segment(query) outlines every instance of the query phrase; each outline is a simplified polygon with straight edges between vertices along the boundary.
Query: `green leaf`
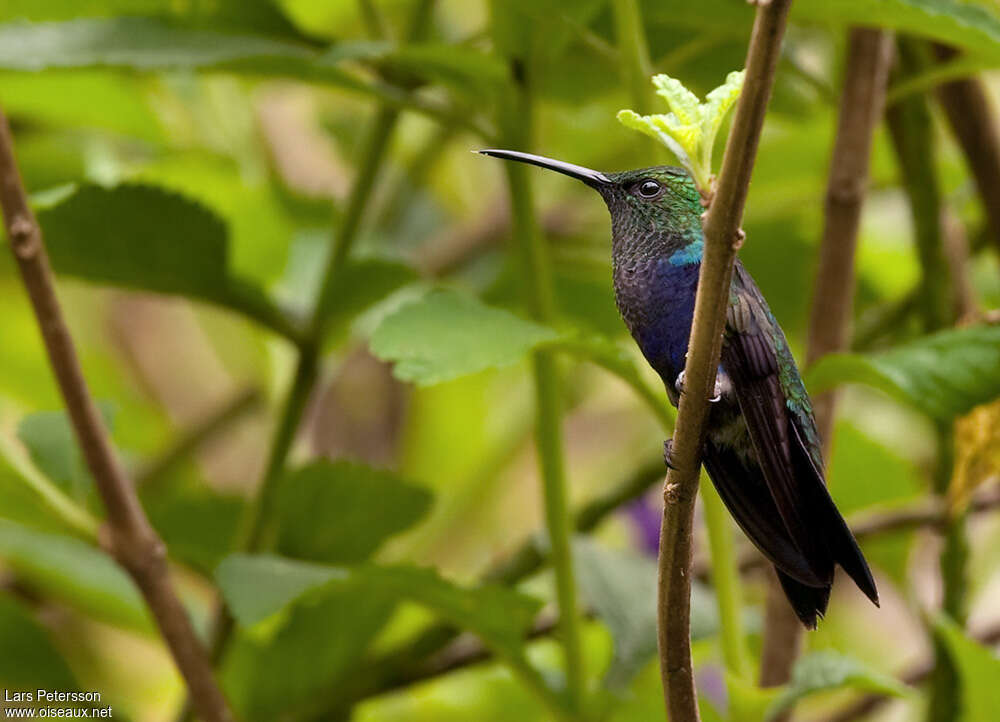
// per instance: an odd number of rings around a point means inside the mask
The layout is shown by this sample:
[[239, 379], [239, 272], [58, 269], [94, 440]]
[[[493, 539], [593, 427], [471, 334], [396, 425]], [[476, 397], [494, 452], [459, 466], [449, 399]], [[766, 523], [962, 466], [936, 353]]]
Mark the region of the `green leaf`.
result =
[[1000, 60], [1000, 17], [985, 5], [961, 0], [840, 0], [834, 3], [823, 0], [803, 0], [794, 4], [792, 18], [799, 21], [807, 20], [825, 23], [835, 22], [876, 26], [933, 38], [965, 49], [987, 54]]
[[240, 35], [185, 28], [155, 18], [118, 17], [114, 18], [88, 18], [46, 23], [11, 22], [0, 26], [0, 68], [35, 71], [47, 68], [126, 67], [142, 70], [211, 67], [226, 63], [257, 58], [305, 58], [311, 56], [311, 50], [304, 46], [254, 35]]
[[47, 0], [41, 3], [34, 0], [6, 0], [0, 12], [0, 18], [7, 20], [16, 19], [35, 21], [51, 21], [120, 16], [153, 16], [181, 22], [187, 25], [260, 31], [275, 36], [302, 37], [270, 0], [214, 0], [210, 2], [179, 3], [168, 0]]
[[[251, 722], [270, 722], [281, 719], [313, 718], [317, 703], [322, 703], [344, 678], [360, 671], [359, 661], [372, 641], [389, 619], [397, 601], [390, 598], [374, 598], [366, 587], [348, 585], [336, 590], [327, 590], [322, 598], [313, 603], [296, 605], [290, 612], [282, 627], [271, 636], [265, 637], [243, 630], [237, 630], [231, 650], [227, 654], [221, 676], [227, 695], [235, 707], [239, 718]], [[313, 711], [313, 716], [295, 713]]]
[[679, 81], [665, 74], [655, 75], [652, 80], [657, 89], [657, 94], [667, 102], [671, 113], [640, 116], [632, 110], [622, 110], [617, 115], [618, 120], [627, 127], [640, 131], [664, 143], [692, 175], [700, 190], [707, 192], [711, 186], [712, 166], [712, 153], [715, 137], [727, 112], [739, 96], [745, 74], [742, 70], [728, 73], [725, 83], [709, 93], [704, 104]]
[[962, 722], [991, 722], [996, 719], [997, 710], [1000, 709], [1000, 658], [989, 649], [968, 638], [952, 620], [942, 615], [934, 621], [934, 633], [944, 645], [959, 675], [961, 688], [961, 709], [956, 719]]
[[346, 262], [339, 271], [334, 281], [335, 292], [331, 295], [328, 307], [324, 309], [327, 341], [336, 341], [350, 321], [360, 314], [402, 287], [416, 280], [419, 276], [412, 267], [401, 262], [378, 258], [361, 258]]
[[[18, 437], [28, 450], [31, 459], [41, 472], [46, 475], [78, 502], [87, 502], [93, 491], [93, 480], [85, 464], [68, 417], [64, 411], [49, 411], [30, 414], [22, 418], [17, 429]], [[106, 424], [112, 427], [110, 407], [104, 405], [101, 410]]]
[[904, 696], [907, 691], [904, 685], [894, 678], [878, 671], [856, 660], [832, 651], [821, 651], [808, 654], [797, 661], [792, 673], [792, 678], [780, 695], [768, 708], [767, 719], [775, 719], [802, 699], [815, 693], [848, 687], [862, 691], [894, 696]]
[[449, 291], [434, 292], [386, 317], [373, 334], [370, 347], [377, 357], [396, 363], [394, 373], [398, 378], [421, 385], [431, 385], [488, 369], [509, 366], [521, 360], [539, 344], [557, 338], [557, 331], [520, 318], [508, 312], [489, 307], [472, 298]]
[[349, 579], [350, 572], [344, 569], [285, 559], [277, 556], [236, 554], [229, 556], [220, 563], [215, 572], [216, 580], [234, 617], [241, 625], [249, 627], [279, 613], [308, 592], [315, 590], [332, 581]]
[[232, 555], [222, 562], [215, 575], [220, 589], [235, 618], [244, 626], [252, 626], [286, 611], [289, 606], [304, 598], [316, 601], [329, 591], [352, 585], [364, 586], [373, 600], [387, 599], [410, 600], [427, 608], [444, 619], [477, 635], [495, 651], [509, 659], [520, 659], [523, 640], [540, 606], [539, 601], [503, 587], [490, 585], [473, 588], [460, 587], [444, 579], [433, 570], [406, 566], [383, 566], [366, 565], [354, 568], [328, 566], [295, 561], [272, 556]]
[[142, 500], [152, 523], [163, 539], [169, 550], [172, 559], [185, 562], [209, 576], [222, 559], [236, 548], [246, 503], [243, 497], [218, 493], [200, 484], [196, 487], [172, 488], [161, 493], [151, 494]]
[[10, 521], [0, 520], [0, 558], [28, 584], [45, 595], [65, 602], [96, 618], [145, 631], [151, 630], [151, 622], [141, 596], [129, 577], [104, 553], [73, 537], [38, 531]]
[[123, 185], [113, 188], [83, 186], [62, 202], [38, 212], [53, 266], [57, 272], [90, 281], [168, 294], [176, 294], [217, 304], [242, 313], [282, 333], [291, 334], [287, 321], [261, 289], [233, 275], [228, 266], [227, 227], [217, 216], [199, 204], [156, 187], [140, 185]]
[[282, 481], [278, 494], [277, 512], [278, 536], [276, 547], [280, 554], [305, 560], [345, 564], [357, 563], [368, 559], [387, 538], [410, 527], [422, 518], [430, 508], [433, 496], [422, 488], [405, 482], [392, 473], [345, 461], [318, 461], [292, 472]]
[[[625, 551], [612, 550], [584, 537], [574, 539], [574, 559], [582, 597], [608, 627], [614, 641], [614, 654], [604, 680], [606, 686], [615, 691], [624, 690], [631, 681], [657, 653], [656, 581], [657, 577], [656, 563], [653, 559]], [[693, 641], [713, 635], [718, 629], [717, 613], [712, 593], [696, 582], [692, 587], [691, 614], [691, 636]]]
[[56, 689], [66, 691], [75, 691], [78, 687], [71, 671], [62, 656], [53, 644], [46, 629], [35, 619], [28, 607], [7, 594], [1, 594], [0, 599], [0, 647], [5, 651], [0, 657], [0, 683], [8, 690], [34, 690], [38, 688]]
[[812, 393], [818, 393], [843, 383], [858, 383], [874, 387], [942, 422], [948, 422], [978, 405], [1000, 397], [1000, 325], [980, 325], [942, 331], [878, 354], [833, 354], [822, 358], [806, 374], [807, 385]]

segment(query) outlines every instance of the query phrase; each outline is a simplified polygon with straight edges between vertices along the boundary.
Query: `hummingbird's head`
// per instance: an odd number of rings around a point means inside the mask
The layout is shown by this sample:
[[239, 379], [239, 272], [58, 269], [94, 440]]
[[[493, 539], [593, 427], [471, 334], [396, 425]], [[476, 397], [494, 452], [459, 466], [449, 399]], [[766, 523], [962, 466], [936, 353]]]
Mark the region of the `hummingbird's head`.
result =
[[700, 232], [701, 198], [693, 180], [687, 171], [679, 167], [659, 166], [613, 173], [605, 173], [557, 160], [516, 151], [489, 149], [477, 151], [484, 155], [531, 164], [561, 173], [580, 180], [600, 193], [609, 209], [615, 234], [627, 229], [653, 229], [670, 235]]

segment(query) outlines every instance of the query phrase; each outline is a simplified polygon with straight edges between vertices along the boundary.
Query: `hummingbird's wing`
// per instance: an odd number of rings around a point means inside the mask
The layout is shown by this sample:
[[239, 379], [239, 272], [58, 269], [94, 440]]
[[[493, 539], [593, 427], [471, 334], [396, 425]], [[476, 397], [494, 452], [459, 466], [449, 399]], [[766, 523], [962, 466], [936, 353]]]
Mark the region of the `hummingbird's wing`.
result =
[[[868, 597], [877, 604], [877, 591], [868, 566], [852, 534], [830, 498], [823, 477], [816, 430], [809, 401], [783, 334], [750, 276], [738, 261], [735, 267], [722, 354], [722, 365], [729, 377], [746, 423], [763, 478], [789, 536], [808, 562], [815, 576], [827, 583], [832, 582], [833, 563], [839, 563]], [[796, 576], [794, 569], [781, 569], [791, 576]]]

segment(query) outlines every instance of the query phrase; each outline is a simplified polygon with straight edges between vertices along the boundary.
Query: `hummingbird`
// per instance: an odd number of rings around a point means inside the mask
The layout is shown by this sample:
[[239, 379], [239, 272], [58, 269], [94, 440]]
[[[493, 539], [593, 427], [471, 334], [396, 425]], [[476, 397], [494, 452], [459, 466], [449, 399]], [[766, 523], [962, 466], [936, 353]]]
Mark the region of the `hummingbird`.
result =
[[[826, 610], [837, 564], [843, 568], [861, 591], [878, 607], [876, 584], [861, 550], [827, 490], [819, 435], [808, 395], [783, 332], [753, 279], [737, 258], [732, 276], [720, 362], [712, 397], [702, 461], [725, 506], [751, 542], [773, 564], [786, 597], [804, 626], [813, 630]], [[497, 158], [531, 164], [578, 179], [600, 193], [611, 215], [613, 283], [617, 308], [644, 358], [663, 380], [670, 402], [676, 407], [684, 387], [684, 372], [704, 244], [701, 197], [689, 172], [679, 167], [659, 166], [608, 174], [549, 158], [515, 151], [490, 149], [478, 153]], [[665, 442], [664, 461], [670, 466], [670, 440]]]

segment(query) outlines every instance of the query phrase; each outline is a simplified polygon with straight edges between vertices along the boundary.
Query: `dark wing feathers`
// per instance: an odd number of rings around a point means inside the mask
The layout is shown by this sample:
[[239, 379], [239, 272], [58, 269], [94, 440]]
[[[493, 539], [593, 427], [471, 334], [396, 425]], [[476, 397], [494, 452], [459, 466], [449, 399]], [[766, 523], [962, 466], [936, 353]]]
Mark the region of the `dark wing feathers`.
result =
[[704, 456], [704, 464], [727, 509], [747, 536], [768, 560], [803, 584], [820, 587], [824, 582], [816, 576], [784, 525], [759, 468], [747, 466], [732, 449], [715, 445], [708, 440]]
[[[802, 575], [801, 564], [791, 566], [776, 554], [770, 554], [778, 567], [790, 578], [782, 580], [786, 592], [802, 618], [802, 610], [793, 597], [793, 593], [806, 607], [808, 601], [824, 603], [813, 608], [821, 614], [827, 597], [796, 589], [796, 583], [815, 587], [815, 579], [823, 588], [832, 583], [834, 562], [839, 563], [868, 597], [877, 604], [877, 595], [871, 573], [849, 529], [837, 510], [826, 488], [822, 473], [817, 466], [818, 453], [806, 440], [817, 436], [807, 398], [802, 394], [806, 406], [795, 412], [789, 408], [789, 393], [792, 384], [800, 384], [794, 367], [781, 368], [782, 363], [793, 364], [784, 338], [753, 281], [737, 262], [722, 354], [722, 367], [729, 376], [747, 426], [763, 479], [772, 500], [771, 507], [755, 507], [764, 516], [776, 509], [786, 533], [780, 543], [791, 542], [808, 565], [811, 575]], [[762, 541], [751, 536], [759, 547]], [[740, 509], [745, 515], [751, 509]]]

